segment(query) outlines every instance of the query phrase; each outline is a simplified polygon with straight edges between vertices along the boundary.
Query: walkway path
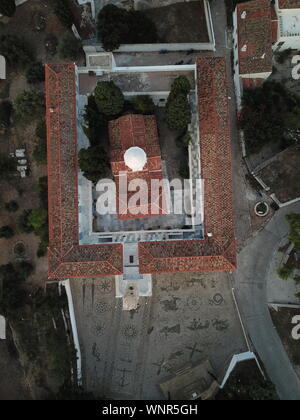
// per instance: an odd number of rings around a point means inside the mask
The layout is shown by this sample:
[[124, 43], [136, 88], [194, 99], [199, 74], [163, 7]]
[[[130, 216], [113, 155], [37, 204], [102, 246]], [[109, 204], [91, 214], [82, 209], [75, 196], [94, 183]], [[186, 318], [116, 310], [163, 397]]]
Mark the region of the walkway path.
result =
[[300, 212], [300, 204], [299, 204], [280, 210], [269, 223], [264, 230], [259, 233], [255, 238], [250, 240], [248, 244], [239, 254], [238, 263], [239, 269], [234, 275], [235, 286], [243, 318], [253, 344], [264, 364], [267, 372], [277, 389], [280, 398], [284, 400], [300, 400], [300, 382], [293, 368], [271, 320], [267, 304], [267, 283], [273, 259], [283, 238], [287, 235], [288, 229], [288, 224], [285, 219], [285, 215], [292, 211], [296, 212]]

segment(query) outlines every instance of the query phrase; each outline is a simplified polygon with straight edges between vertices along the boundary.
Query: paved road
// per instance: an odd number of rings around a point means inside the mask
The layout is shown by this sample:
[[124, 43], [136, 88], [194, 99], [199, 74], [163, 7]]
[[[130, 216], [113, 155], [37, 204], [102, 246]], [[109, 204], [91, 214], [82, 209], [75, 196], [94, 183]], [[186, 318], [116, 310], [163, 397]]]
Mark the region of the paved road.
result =
[[252, 238], [239, 255], [239, 269], [234, 275], [234, 281], [240, 307], [245, 324], [253, 344], [264, 364], [267, 372], [277, 389], [280, 398], [284, 400], [300, 400], [300, 382], [291, 364], [279, 337], [273, 325], [267, 306], [267, 283], [268, 273], [274, 256], [283, 237], [287, 235], [288, 229], [288, 225], [284, 216], [292, 211], [296, 212], [300, 212], [300, 202], [276, 213], [265, 229]]

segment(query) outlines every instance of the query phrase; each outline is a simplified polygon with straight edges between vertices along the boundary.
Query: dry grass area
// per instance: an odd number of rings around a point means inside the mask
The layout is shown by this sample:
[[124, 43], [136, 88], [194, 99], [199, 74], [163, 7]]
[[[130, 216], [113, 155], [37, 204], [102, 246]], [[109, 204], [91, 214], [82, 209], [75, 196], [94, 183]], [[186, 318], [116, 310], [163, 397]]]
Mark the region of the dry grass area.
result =
[[204, 6], [202, 1], [194, 1], [187, 3], [179, 3], [164, 7], [144, 10], [142, 11], [156, 24], [160, 42], [165, 43], [192, 43], [209, 42]]
[[275, 193], [278, 199], [283, 203], [300, 197], [299, 169], [300, 165], [300, 146], [297, 146], [290, 148], [278, 155], [264, 168], [258, 173], [267, 186], [271, 188], [271, 192]]

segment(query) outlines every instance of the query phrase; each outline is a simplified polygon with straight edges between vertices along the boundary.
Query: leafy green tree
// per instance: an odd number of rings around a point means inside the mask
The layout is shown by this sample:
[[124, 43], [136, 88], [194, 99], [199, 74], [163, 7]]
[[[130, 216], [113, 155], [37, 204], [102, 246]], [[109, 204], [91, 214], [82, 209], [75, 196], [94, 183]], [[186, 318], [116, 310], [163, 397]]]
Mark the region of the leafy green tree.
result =
[[294, 278], [294, 282], [295, 280], [296, 285], [300, 285], [300, 275], [296, 275]]
[[0, 180], [6, 180], [10, 179], [13, 174], [15, 173], [16, 169], [16, 162], [14, 158], [10, 157], [0, 153]]
[[178, 94], [180, 95], [170, 97], [166, 106], [165, 120], [168, 126], [172, 130], [181, 130], [187, 127], [191, 122], [191, 108], [187, 98], [185, 94]]
[[74, 18], [73, 13], [69, 5], [68, 0], [51, 0], [51, 3], [55, 14], [58, 18], [64, 27], [70, 28], [74, 22]]
[[126, 11], [113, 5], [108, 5], [102, 8], [98, 16], [97, 27], [99, 40], [101, 41], [105, 50], [109, 51], [113, 51], [119, 48], [129, 30]]
[[3, 128], [8, 128], [10, 125], [11, 121], [11, 117], [13, 109], [11, 102], [6, 100], [7, 101], [2, 101], [0, 104], [0, 123]]
[[284, 280], [286, 280], [291, 277], [295, 269], [295, 267], [293, 265], [289, 264], [285, 264], [279, 268], [278, 273], [279, 277]]
[[147, 95], [140, 95], [133, 97], [131, 101], [134, 111], [141, 114], [153, 114], [155, 111], [155, 105], [151, 97]]
[[31, 90], [29, 91], [25, 91], [19, 94], [16, 98], [14, 102], [14, 108], [16, 113], [19, 117], [30, 116], [35, 116], [40, 113], [43, 109], [44, 105], [44, 95], [40, 92], [36, 90]]
[[13, 200], [5, 204], [5, 209], [9, 212], [14, 212], [18, 211], [19, 207], [18, 203], [15, 201]]
[[300, 253], [300, 214], [294, 213], [292, 213], [286, 216], [287, 221], [288, 220], [290, 228], [289, 240], [293, 243], [294, 243], [296, 251]]
[[247, 151], [249, 154], [259, 152], [264, 145], [275, 143], [279, 144], [283, 149], [299, 140], [300, 118], [300, 99], [281, 84], [274, 82], [266, 82], [260, 87], [253, 89], [245, 89], [243, 94], [242, 103], [242, 109], [239, 116], [239, 123], [244, 132]]
[[100, 146], [92, 146], [87, 149], [81, 149], [79, 153], [79, 166], [83, 173], [86, 178], [91, 181], [97, 183], [100, 179], [107, 178], [110, 172], [110, 165], [109, 160], [107, 154], [104, 149]]
[[124, 97], [122, 92], [119, 87], [115, 85], [113, 81], [104, 81], [102, 82], [98, 82], [94, 93], [95, 97], [95, 101], [98, 107], [99, 111], [108, 117], [118, 116], [123, 110], [124, 106]]
[[0, 238], [4, 238], [8, 239], [14, 236], [14, 232], [12, 228], [9, 226], [4, 226], [0, 228]]
[[0, 5], [0, 13], [5, 16], [11, 17], [15, 14], [16, 8], [15, 0], [1, 0]]
[[186, 76], [179, 76], [173, 81], [171, 89], [172, 94], [176, 96], [180, 94], [183, 94], [188, 95], [191, 89], [191, 85], [189, 81]]
[[65, 34], [59, 42], [58, 47], [58, 53], [60, 57], [60, 58], [72, 60], [76, 60], [78, 57], [82, 49], [82, 45], [81, 41], [76, 38], [73, 34]]
[[95, 99], [95, 95], [90, 95], [88, 98], [88, 102], [85, 107], [84, 118], [85, 125], [83, 127], [84, 132], [90, 141], [91, 146], [95, 146], [100, 144], [100, 140], [101, 132], [102, 128], [107, 125], [107, 120], [105, 116], [101, 113], [100, 113], [97, 105]]
[[45, 74], [44, 65], [40, 62], [34, 62], [27, 68], [26, 72], [26, 76], [27, 82], [31, 84], [35, 84], [39, 83], [44, 82], [45, 78]]
[[33, 232], [34, 229], [30, 222], [29, 218], [31, 214], [32, 210], [25, 210], [18, 216], [17, 221], [17, 228], [20, 233], [29, 233]]
[[38, 232], [47, 224], [48, 220], [48, 213], [46, 209], [40, 208], [42, 209], [32, 210], [28, 218], [28, 220], [29, 224], [33, 227], [35, 232]]
[[181, 136], [180, 136], [176, 139], [176, 143], [178, 147], [184, 148], [188, 148], [192, 140], [191, 134], [188, 132], [186, 132], [186, 133]]
[[2, 35], [0, 38], [0, 54], [5, 56], [9, 64], [15, 68], [24, 67], [32, 62], [32, 55], [28, 48], [25, 44], [21, 39], [14, 35]]
[[144, 43], [153, 43], [157, 42], [157, 32], [155, 24], [142, 12], [138, 11], [126, 11], [126, 10], [113, 5], [108, 5], [102, 8], [98, 16], [97, 27], [99, 40], [101, 41], [105, 50], [112, 51], [118, 49], [121, 44]]

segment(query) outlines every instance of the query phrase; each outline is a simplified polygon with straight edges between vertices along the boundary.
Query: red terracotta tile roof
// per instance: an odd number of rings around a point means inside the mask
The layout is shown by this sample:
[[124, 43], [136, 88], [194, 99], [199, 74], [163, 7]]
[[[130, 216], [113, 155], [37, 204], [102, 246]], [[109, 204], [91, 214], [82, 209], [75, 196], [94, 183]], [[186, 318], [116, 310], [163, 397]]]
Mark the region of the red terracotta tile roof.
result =
[[71, 64], [52, 64], [46, 66], [46, 109], [48, 152], [49, 216], [49, 278], [86, 277], [101, 275], [108, 275], [121, 274], [123, 270], [123, 254], [122, 245], [103, 245], [87, 247], [79, 246], [78, 231], [78, 205], [77, 176], [78, 172], [76, 112], [75, 66]]
[[[206, 239], [202, 241], [175, 241], [139, 243], [139, 264], [141, 273], [179, 272], [213, 271], [218, 270], [231, 270], [236, 268], [236, 249], [234, 231], [232, 196], [231, 149], [226, 81], [226, 66], [224, 58], [200, 58], [197, 63], [201, 159], [202, 176], [204, 180], [204, 214]], [[117, 275], [123, 273], [123, 248], [122, 244], [106, 245], [80, 246], [78, 242], [77, 140], [76, 125], [76, 101], [75, 70], [73, 65], [64, 64], [58, 65], [53, 64], [46, 66], [46, 92], [47, 114], [49, 205], [49, 278], [54, 279], [74, 277], [91, 277]], [[208, 233], [213, 234], [212, 238], [208, 238]]]
[[[236, 245], [234, 229], [234, 219], [232, 189], [231, 140], [229, 126], [229, 115], [226, 70], [226, 62], [224, 58], [200, 58], [197, 62], [197, 70], [199, 114], [200, 148], [202, 178], [204, 182], [204, 231], [207, 239], [199, 241], [141, 242], [139, 246], [140, 272], [145, 273], [174, 272], [189, 272], [223, 270], [232, 270], [236, 268]], [[208, 234], [212, 234], [212, 238], [208, 238]]]
[[300, 0], [279, 0], [279, 8], [282, 9], [299, 9], [300, 7]]
[[237, 12], [237, 18], [239, 66], [239, 75], [272, 72], [272, 44], [274, 36], [274, 26], [272, 29], [272, 21], [270, 0], [257, 0], [243, 3], [239, 3], [236, 8]]
[[[155, 115], [150, 115], [146, 116], [142, 115], [130, 114], [121, 117], [109, 123], [109, 132], [111, 151], [111, 165], [117, 188], [117, 197], [120, 197], [120, 181], [126, 174], [128, 186], [133, 179], [142, 179], [146, 181], [148, 186], [148, 192], [144, 197], [148, 204], [140, 207], [140, 211], [135, 207], [127, 207], [127, 204], [136, 192], [129, 192], [127, 187], [127, 197], [121, 200], [124, 205], [122, 210], [119, 206], [119, 200], [117, 200], [117, 210], [119, 219], [130, 219], [142, 217], [151, 217], [154, 211], [155, 215], [166, 214], [165, 208], [164, 195], [162, 191], [156, 202], [151, 201], [151, 180], [163, 180], [161, 154], [157, 125]], [[147, 156], [147, 163], [142, 171], [138, 172], [134, 172], [125, 165], [124, 158], [125, 152], [132, 147], [139, 147], [143, 149]]]
[[255, 88], [261, 86], [265, 80], [266, 79], [258, 78], [242, 78], [241, 81], [242, 79], [243, 88], [246, 89], [251, 88]]

